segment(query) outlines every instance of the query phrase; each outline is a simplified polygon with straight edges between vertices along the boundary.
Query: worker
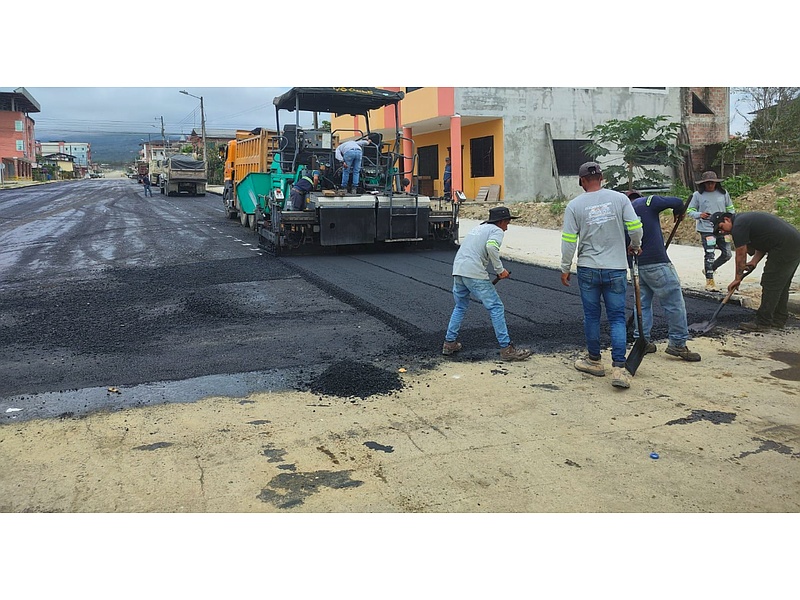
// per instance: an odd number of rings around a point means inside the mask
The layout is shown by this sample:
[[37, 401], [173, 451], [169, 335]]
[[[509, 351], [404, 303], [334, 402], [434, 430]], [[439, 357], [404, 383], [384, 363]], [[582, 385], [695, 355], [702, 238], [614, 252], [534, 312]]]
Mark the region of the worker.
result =
[[657, 299], [666, 317], [668, 328], [668, 343], [665, 353], [690, 362], [700, 361], [701, 357], [698, 353], [690, 351], [686, 344], [689, 337], [687, 314], [680, 280], [676, 270], [666, 252], [659, 214], [665, 210], [672, 209], [675, 224], [681, 221], [685, 214], [683, 201], [678, 197], [652, 195], [645, 198], [635, 190], [626, 193], [642, 223], [643, 232], [641, 253], [637, 258], [640, 287], [640, 296], [643, 332], [638, 330], [638, 322], [634, 334], [635, 339], [642, 336], [647, 340], [646, 353], [657, 352], [657, 346], [649, 340], [653, 324], [653, 299]]
[[520, 361], [529, 358], [532, 352], [528, 349], [518, 349], [511, 343], [504, 312], [504, 306], [495, 287], [489, 279], [489, 265], [499, 279], [508, 278], [509, 273], [504, 267], [500, 258], [500, 249], [505, 232], [513, 217], [507, 207], [490, 208], [488, 219], [472, 229], [463, 240], [454, 260], [452, 272], [453, 278], [453, 295], [455, 303], [448, 326], [442, 351], [442, 355], [451, 355], [462, 349], [462, 345], [457, 339], [460, 328], [470, 303], [470, 295], [482, 303], [489, 312], [495, 335], [500, 347], [500, 356], [503, 361]]
[[445, 164], [443, 180], [443, 195], [445, 200], [450, 200], [451, 198], [452, 170], [450, 157], [445, 157]]
[[[704, 251], [704, 272], [706, 279], [706, 289], [710, 291], [716, 291], [716, 284], [714, 280], [714, 274], [716, 270], [730, 259], [732, 255], [729, 236], [717, 235], [709, 218], [714, 212], [724, 212], [735, 213], [734, 207], [729, 194], [721, 185], [722, 180], [717, 177], [715, 171], [706, 171], [696, 183], [698, 190], [694, 192], [686, 213], [696, 220], [696, 230], [699, 234]], [[720, 251], [720, 256], [716, 258], [716, 250]]]
[[146, 173], [143, 177], [142, 182], [144, 185], [144, 189], [145, 197], [149, 197], [148, 196], [152, 197], [151, 182], [150, 178]]
[[[579, 167], [579, 184], [585, 192], [571, 200], [566, 206], [563, 223], [561, 249], [561, 283], [570, 286], [570, 269], [577, 248], [577, 274], [581, 301], [584, 314], [584, 330], [588, 356], [577, 360], [574, 365], [577, 370], [597, 376], [605, 376], [605, 369], [601, 361], [600, 336], [601, 299], [610, 325], [612, 353], [612, 387], [629, 388], [631, 375], [626, 368], [626, 348], [627, 334], [626, 321], [627, 253], [640, 253], [643, 232], [641, 221], [626, 196], [620, 192], [603, 188], [603, 175], [599, 163], [589, 161]], [[630, 238], [630, 245], [626, 248], [626, 230]]]
[[[335, 158], [343, 163], [343, 169], [341, 186], [346, 189], [349, 194], [354, 188], [358, 189], [361, 168], [363, 157], [363, 147], [371, 142], [369, 138], [346, 141], [338, 145], [335, 151]], [[349, 181], [352, 173], [352, 185]]]
[[[788, 301], [791, 284], [800, 263], [800, 231], [784, 220], [770, 213], [758, 211], [736, 214], [725, 212], [714, 213], [710, 218], [715, 232], [731, 235], [735, 249], [735, 279], [727, 286], [730, 293], [738, 288], [744, 276], [755, 268], [763, 257], [767, 257], [760, 282], [762, 289], [761, 302], [754, 321], [740, 324], [740, 329], [750, 332], [761, 332], [783, 328], [788, 320]], [[753, 252], [753, 259], [747, 260], [748, 245]]]
[[318, 170], [311, 171], [305, 170], [297, 181], [292, 185], [288, 202], [286, 204], [285, 210], [302, 211], [306, 209], [308, 195], [313, 190], [318, 189], [320, 173]]

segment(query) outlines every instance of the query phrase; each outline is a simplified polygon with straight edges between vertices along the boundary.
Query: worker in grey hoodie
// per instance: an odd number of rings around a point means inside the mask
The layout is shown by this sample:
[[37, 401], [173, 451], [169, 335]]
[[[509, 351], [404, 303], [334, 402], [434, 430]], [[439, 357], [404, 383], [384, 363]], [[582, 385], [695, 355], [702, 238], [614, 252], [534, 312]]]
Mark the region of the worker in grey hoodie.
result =
[[[734, 207], [729, 194], [721, 185], [722, 180], [717, 177], [715, 171], [706, 171], [702, 175], [700, 180], [695, 182], [698, 188], [693, 194], [687, 209], [687, 215], [696, 220], [696, 229], [700, 236], [704, 252], [704, 271], [706, 279], [706, 289], [710, 291], [716, 290], [714, 275], [715, 271], [732, 257], [729, 235], [717, 233], [710, 219], [711, 215], [717, 212], [727, 212], [735, 215]], [[715, 257], [717, 249], [721, 253], [719, 257]]]

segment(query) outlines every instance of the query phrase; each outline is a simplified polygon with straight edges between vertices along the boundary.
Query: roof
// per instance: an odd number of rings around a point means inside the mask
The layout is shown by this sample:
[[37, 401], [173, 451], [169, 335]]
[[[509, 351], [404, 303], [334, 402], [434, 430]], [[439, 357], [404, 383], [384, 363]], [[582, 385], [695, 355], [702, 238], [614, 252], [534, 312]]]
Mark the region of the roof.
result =
[[282, 95], [274, 98], [273, 103], [277, 108], [290, 111], [297, 110], [343, 114], [364, 115], [368, 112], [385, 106], [398, 103], [403, 99], [405, 94], [401, 91], [392, 91], [379, 88], [307, 87], [295, 87]]
[[0, 91], [0, 111], [15, 111], [27, 113], [40, 112], [41, 108], [39, 104], [23, 86], [10, 91]]

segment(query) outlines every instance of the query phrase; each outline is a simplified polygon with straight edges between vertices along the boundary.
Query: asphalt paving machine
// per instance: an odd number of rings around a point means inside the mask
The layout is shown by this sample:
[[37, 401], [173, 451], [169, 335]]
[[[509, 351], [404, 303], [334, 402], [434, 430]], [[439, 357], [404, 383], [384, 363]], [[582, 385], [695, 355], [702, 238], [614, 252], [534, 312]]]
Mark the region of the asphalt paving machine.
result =
[[[417, 193], [411, 184], [418, 159], [413, 141], [403, 136], [399, 126], [397, 131], [371, 131], [368, 112], [385, 107], [394, 108], [394, 123], [399, 124], [399, 104], [405, 93], [377, 88], [296, 87], [272, 100], [276, 110], [277, 131], [272, 162], [267, 172], [251, 172], [237, 185], [236, 198], [238, 208], [258, 234], [259, 245], [274, 255], [315, 249], [370, 245], [456, 243], [458, 239], [458, 204], [438, 201]], [[335, 156], [336, 143], [348, 139], [369, 140], [364, 147], [360, 185], [351, 191], [341, 182], [342, 164]], [[302, 113], [348, 114], [363, 117], [365, 130], [330, 130], [300, 126]], [[318, 184], [307, 196], [304, 210], [292, 210], [288, 203], [292, 186], [303, 177], [318, 174]], [[294, 113], [294, 123], [281, 124], [286, 113]], [[409, 156], [403, 154], [403, 147], [412, 149]]]

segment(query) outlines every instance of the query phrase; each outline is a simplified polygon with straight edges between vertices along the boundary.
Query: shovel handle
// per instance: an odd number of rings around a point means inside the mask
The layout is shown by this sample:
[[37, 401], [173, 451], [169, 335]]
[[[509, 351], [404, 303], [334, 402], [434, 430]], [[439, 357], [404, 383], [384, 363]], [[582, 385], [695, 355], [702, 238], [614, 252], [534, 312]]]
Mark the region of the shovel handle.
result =
[[[492, 285], [496, 285], [500, 280], [501, 278], [498, 276], [496, 276], [492, 281]], [[510, 276], [510, 270], [509, 273], [509, 278]]]

